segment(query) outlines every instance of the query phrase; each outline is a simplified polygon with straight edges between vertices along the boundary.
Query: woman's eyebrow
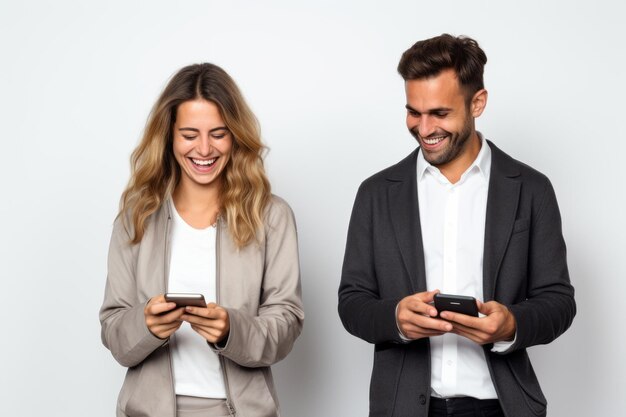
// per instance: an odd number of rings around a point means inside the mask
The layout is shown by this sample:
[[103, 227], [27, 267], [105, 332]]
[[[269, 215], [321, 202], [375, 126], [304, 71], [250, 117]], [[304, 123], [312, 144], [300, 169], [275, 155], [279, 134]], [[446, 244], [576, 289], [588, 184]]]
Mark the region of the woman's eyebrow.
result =
[[[198, 133], [200, 132], [200, 130], [196, 128], [188, 127], [182, 127], [177, 129], [180, 131], [190, 131]], [[212, 133], [219, 130], [228, 130], [227, 127], [223, 126], [219, 126], [221, 127], [216, 127], [208, 131], [210, 132], [208, 133]]]

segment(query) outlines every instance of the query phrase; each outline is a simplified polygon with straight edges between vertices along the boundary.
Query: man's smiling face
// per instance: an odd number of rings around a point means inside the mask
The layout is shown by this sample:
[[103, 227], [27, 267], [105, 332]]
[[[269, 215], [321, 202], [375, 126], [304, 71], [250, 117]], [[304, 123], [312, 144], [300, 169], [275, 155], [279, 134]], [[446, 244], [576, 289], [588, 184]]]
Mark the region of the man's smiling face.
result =
[[425, 159], [432, 165], [442, 168], [462, 157], [467, 150], [467, 145], [471, 138], [477, 138], [474, 128], [474, 116], [472, 112], [472, 102], [468, 103], [467, 97], [459, 82], [454, 70], [448, 68], [435, 76], [421, 79], [407, 80], [405, 84], [407, 103], [407, 126], [410, 132], [418, 141]]

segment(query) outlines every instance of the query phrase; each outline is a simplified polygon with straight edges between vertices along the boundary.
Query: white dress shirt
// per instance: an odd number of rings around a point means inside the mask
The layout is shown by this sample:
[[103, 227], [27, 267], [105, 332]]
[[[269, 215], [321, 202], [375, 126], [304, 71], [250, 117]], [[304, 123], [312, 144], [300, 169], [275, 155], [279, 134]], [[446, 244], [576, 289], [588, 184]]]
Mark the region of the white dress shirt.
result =
[[[453, 184], [435, 167], [428, 163], [419, 151], [417, 159], [417, 188], [427, 284], [428, 291], [438, 289], [443, 293], [470, 296], [483, 301], [483, 257], [486, 210], [491, 163], [491, 150], [480, 133], [481, 148], [475, 160], [463, 174], [458, 182]], [[496, 399], [497, 395], [488, 368], [483, 349], [480, 345], [464, 337], [452, 333], [430, 338], [431, 352], [431, 381], [432, 395], [439, 397], [469, 396], [481, 399]], [[505, 351], [513, 342], [499, 342], [494, 345], [493, 351]]]

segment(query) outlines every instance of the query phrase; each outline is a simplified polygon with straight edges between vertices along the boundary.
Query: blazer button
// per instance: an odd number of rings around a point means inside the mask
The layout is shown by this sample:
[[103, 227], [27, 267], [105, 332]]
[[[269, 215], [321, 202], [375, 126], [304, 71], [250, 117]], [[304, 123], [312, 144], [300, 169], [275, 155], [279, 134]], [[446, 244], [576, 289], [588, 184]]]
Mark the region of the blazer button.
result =
[[419, 397], [419, 401], [421, 405], [425, 405], [426, 403], [426, 396], [424, 395], [420, 395]]

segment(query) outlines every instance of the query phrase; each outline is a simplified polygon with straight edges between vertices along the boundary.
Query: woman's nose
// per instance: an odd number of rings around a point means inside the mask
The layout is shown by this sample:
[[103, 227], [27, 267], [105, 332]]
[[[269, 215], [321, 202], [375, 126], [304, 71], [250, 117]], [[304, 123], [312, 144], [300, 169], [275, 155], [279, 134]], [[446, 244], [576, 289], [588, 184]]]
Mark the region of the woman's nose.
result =
[[201, 136], [199, 145], [198, 150], [199, 153], [204, 156], [208, 156], [211, 152], [212, 151], [212, 147], [210, 142], [210, 138], [208, 136], [206, 137], [202, 137]]

